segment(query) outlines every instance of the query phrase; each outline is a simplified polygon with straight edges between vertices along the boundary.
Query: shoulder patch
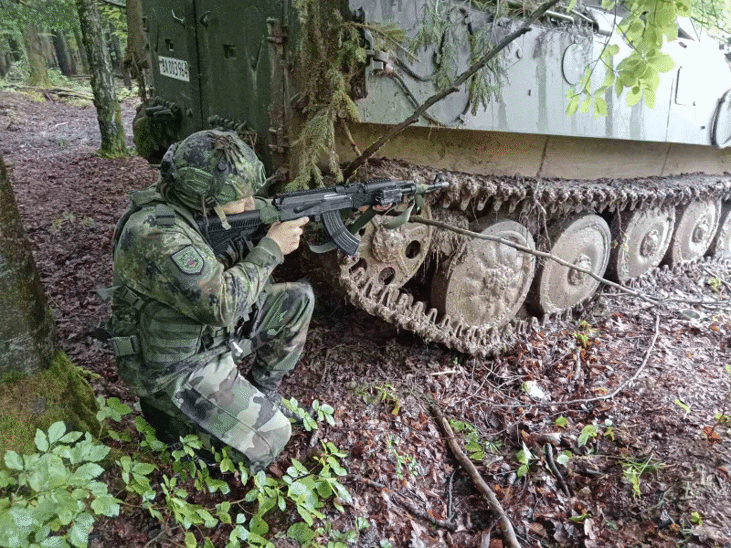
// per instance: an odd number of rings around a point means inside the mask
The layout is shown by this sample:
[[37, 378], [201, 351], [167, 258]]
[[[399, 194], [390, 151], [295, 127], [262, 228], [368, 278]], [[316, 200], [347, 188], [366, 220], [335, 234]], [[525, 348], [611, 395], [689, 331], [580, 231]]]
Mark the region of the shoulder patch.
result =
[[191, 245], [188, 245], [171, 256], [172, 260], [175, 264], [184, 274], [191, 275], [196, 275], [201, 273], [203, 269], [205, 261], [199, 251]]

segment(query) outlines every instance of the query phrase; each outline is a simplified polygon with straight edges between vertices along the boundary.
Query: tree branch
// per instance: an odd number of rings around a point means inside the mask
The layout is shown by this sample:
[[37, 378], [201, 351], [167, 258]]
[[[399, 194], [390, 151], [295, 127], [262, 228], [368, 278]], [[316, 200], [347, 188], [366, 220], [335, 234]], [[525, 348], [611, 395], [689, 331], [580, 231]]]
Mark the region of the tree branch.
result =
[[519, 37], [531, 30], [531, 25], [548, 11], [552, 7], [560, 0], [550, 0], [540, 6], [524, 23], [520, 28], [506, 37], [493, 48], [479, 59], [454, 80], [451, 86], [431, 96], [407, 118], [397, 125], [393, 127], [380, 138], [372, 144], [357, 158], [346, 167], [343, 174], [345, 181], [369, 158], [389, 140], [415, 122], [433, 105], [459, 89], [459, 87], [482, 68], [503, 49]]
[[487, 502], [492, 512], [496, 514], [499, 518], [506, 546], [510, 548], [521, 548], [511, 523], [500, 503], [491, 489], [483, 479], [474, 465], [461, 449], [452, 429], [437, 405], [433, 404], [429, 407], [432, 414], [433, 414], [438, 425], [445, 435], [447, 443], [456, 459], [469, 475], [472, 480]]

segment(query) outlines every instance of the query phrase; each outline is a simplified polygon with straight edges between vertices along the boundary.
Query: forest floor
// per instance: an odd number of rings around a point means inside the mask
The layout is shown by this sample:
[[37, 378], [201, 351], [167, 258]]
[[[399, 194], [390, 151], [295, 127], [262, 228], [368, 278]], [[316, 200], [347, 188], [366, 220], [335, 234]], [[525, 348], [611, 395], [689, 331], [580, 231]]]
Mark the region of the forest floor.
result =
[[[360, 546], [503, 546], [496, 516], [451, 453], [426, 403], [434, 402], [446, 417], [475, 427], [484, 454], [474, 463], [510, 518], [522, 546], [731, 546], [731, 372], [731, 323], [729, 307], [695, 308], [699, 318], [691, 320], [682, 311], [693, 307], [678, 301], [730, 299], [731, 266], [700, 264], [673, 274], [663, 271], [644, 290], [668, 299], [662, 308], [612, 292], [603, 293], [585, 317], [547, 325], [497, 359], [475, 359], [422, 340], [321, 293], [302, 360], [283, 390], [307, 405], [315, 399], [335, 407], [335, 425], [325, 425], [313, 433], [298, 429], [271, 473], [279, 476], [294, 457], [305, 461], [326, 440], [347, 452], [344, 482], [353, 497], [342, 513], [327, 511], [333, 529], [351, 529], [359, 516], [371, 524], [357, 541]], [[142, 158], [104, 159], [96, 155], [100, 134], [92, 105], [70, 104], [49, 93], [45, 98], [0, 90], [0, 150], [7, 164], [22, 217], [56, 317], [61, 345], [77, 365], [100, 376], [92, 383], [98, 395], [135, 402], [117, 375], [110, 350], [90, 335], [109, 315], [95, 290], [110, 285], [111, 238], [114, 224], [128, 204], [128, 193], [154, 183], [157, 173]], [[118, 518], [98, 520], [89, 546], [143, 548], [184, 545], [182, 528], [159, 523], [122, 491], [129, 501]], [[123, 116], [128, 137], [136, 104], [124, 102]], [[531, 400], [524, 389], [528, 380], [543, 392], [545, 400]], [[642, 368], [640, 375], [610, 400], [601, 400]], [[215, 546], [223, 546], [224, 525]], [[285, 539], [272, 539], [278, 545], [288, 545]]]

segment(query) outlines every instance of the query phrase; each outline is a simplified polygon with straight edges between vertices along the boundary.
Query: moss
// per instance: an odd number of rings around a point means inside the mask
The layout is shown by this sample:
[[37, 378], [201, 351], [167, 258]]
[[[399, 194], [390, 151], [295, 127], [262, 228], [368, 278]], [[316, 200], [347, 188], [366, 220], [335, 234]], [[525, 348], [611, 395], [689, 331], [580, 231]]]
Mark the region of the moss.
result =
[[[20, 453], [31, 453], [35, 451], [34, 438], [36, 429], [46, 429], [55, 421], [64, 421], [71, 430], [88, 431], [96, 435], [101, 429], [96, 417], [98, 408], [93, 390], [77, 368], [63, 352], [58, 352], [49, 368], [41, 373], [17, 379], [12, 382], [0, 384], [0, 456], [10, 449]], [[0, 468], [4, 461], [0, 457]]]

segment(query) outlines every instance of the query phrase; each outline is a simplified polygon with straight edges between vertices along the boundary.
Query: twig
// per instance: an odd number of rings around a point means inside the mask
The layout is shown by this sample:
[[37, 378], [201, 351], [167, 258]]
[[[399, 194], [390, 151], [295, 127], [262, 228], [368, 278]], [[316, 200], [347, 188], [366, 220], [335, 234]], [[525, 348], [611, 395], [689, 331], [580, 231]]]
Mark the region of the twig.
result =
[[396, 503], [407, 509], [411, 514], [427, 521], [437, 526], [453, 532], [457, 532], [457, 525], [451, 522], [434, 518], [428, 514], [415, 507], [408, 499], [396, 492], [392, 492], [392, 494], [397, 496], [394, 499]]
[[511, 548], [520, 548], [520, 545], [515, 535], [515, 532], [511, 523], [500, 503], [493, 492], [480, 475], [475, 466], [464, 453], [460, 447], [456, 439], [453, 431], [448, 422], [437, 405], [433, 404], [429, 407], [432, 414], [433, 414], [438, 425], [445, 435], [447, 443], [456, 459], [469, 475], [478, 489], [486, 500], [491, 510], [498, 516], [506, 545]]
[[[391, 491], [386, 485], [369, 479], [359, 475], [355, 475], [354, 478], [355, 479], [377, 489], [387, 489], [393, 497], [395, 502], [408, 510], [411, 514], [435, 525], [453, 532], [457, 530], [457, 525], [449, 521], [439, 520], [433, 517], [417, 508], [403, 495], [395, 491]], [[451, 520], [451, 515], [447, 517]]]
[[644, 369], [648, 361], [659, 334], [659, 326], [660, 316], [656, 314], [655, 329], [653, 338], [647, 350], [640, 366], [633, 375], [618, 386], [612, 393], [592, 398], [553, 402], [522, 403], [510, 404], [498, 404], [490, 403], [491, 407], [513, 408], [518, 407], [528, 408], [535, 407], [544, 407], [563, 406], [596, 402], [614, 398], [618, 394], [638, 377]]
[[571, 496], [571, 492], [565, 481], [565, 480], [555, 463], [553, 455], [553, 447], [551, 443], [546, 443], [544, 447], [546, 453], [549, 466], [554, 475], [557, 479], [562, 489], [567, 496]]
[[455, 232], [459, 234], [475, 238], [496, 242], [535, 256], [555, 261], [559, 264], [566, 267], [588, 275], [601, 283], [617, 289], [634, 296], [648, 301], [657, 306], [662, 303], [648, 296], [601, 277], [588, 269], [571, 264], [561, 258], [546, 252], [536, 250], [497, 236], [483, 234], [460, 228], [443, 222], [425, 218], [418, 216], [411, 216], [409, 221], [437, 227]]
[[559, 1], [557, 0], [550, 0], [538, 8], [524, 23], [520, 28], [506, 37], [493, 48], [479, 59], [453, 81], [451, 86], [431, 96], [407, 118], [397, 125], [393, 127], [369, 147], [346, 167], [343, 174], [345, 181], [369, 158], [389, 140], [413, 123], [434, 104], [440, 101], [449, 95], [459, 90], [459, 87], [482, 68], [502, 50], [519, 37], [531, 30], [531, 25]]

